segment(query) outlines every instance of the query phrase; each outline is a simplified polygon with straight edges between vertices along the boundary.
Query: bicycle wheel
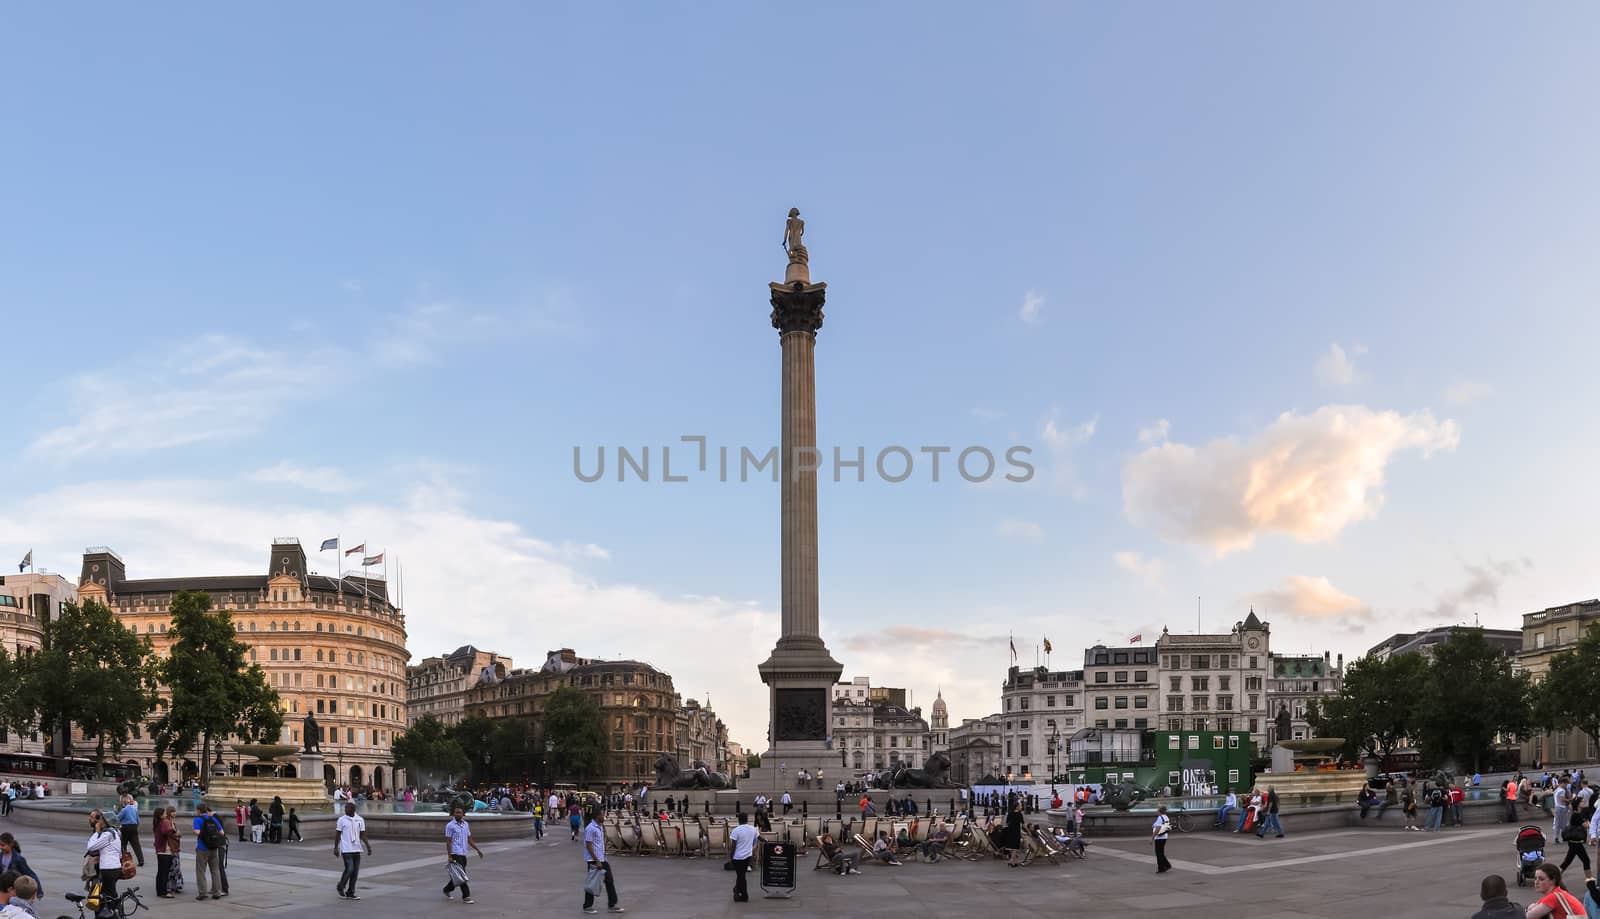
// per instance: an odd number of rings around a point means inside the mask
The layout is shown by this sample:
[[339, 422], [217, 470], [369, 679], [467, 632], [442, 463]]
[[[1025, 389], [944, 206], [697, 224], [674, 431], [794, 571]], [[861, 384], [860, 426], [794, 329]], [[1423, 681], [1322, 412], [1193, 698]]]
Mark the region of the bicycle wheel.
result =
[[1187, 833], [1191, 831], [1192, 827], [1192, 819], [1189, 813], [1185, 810], [1180, 810], [1175, 814], [1173, 822], [1180, 832]]

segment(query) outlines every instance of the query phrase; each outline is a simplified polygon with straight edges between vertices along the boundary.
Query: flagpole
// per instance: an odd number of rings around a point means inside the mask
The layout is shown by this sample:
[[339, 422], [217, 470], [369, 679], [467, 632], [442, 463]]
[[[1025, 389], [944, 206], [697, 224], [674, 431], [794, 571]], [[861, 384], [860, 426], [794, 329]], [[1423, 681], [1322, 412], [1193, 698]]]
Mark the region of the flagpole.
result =
[[[342, 584], [342, 540], [340, 535], [336, 534], [335, 541], [337, 580]], [[342, 597], [342, 586], [339, 590]]]

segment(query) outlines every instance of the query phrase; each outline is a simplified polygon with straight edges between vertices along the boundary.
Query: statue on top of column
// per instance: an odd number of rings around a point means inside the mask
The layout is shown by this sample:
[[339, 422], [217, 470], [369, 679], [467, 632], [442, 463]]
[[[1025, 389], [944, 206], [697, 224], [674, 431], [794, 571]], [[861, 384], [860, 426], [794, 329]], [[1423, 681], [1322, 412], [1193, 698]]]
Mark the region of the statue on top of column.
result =
[[808, 252], [802, 242], [805, 223], [800, 217], [798, 208], [791, 208], [787, 220], [782, 244], [789, 256], [790, 262], [804, 264], [808, 263]]

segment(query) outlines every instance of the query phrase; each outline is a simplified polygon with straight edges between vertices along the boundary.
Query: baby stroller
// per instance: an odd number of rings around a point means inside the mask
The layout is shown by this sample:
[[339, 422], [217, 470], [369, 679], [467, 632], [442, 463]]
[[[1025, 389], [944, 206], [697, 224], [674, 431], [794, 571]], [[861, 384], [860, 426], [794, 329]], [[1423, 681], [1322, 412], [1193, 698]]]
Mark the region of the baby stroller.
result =
[[1533, 826], [1524, 826], [1518, 832], [1516, 839], [1516, 847], [1518, 855], [1516, 882], [1520, 888], [1533, 880], [1535, 869], [1543, 862], [1546, 839], [1540, 828]]

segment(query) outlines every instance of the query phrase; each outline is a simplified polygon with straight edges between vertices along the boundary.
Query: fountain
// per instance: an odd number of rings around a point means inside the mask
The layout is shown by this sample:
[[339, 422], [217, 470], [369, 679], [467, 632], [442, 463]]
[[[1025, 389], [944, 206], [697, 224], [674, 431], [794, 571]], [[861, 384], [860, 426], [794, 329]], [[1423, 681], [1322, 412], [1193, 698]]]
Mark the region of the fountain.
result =
[[255, 776], [213, 776], [203, 797], [215, 807], [231, 808], [236, 801], [257, 799], [263, 808], [276, 796], [281, 798], [285, 806], [311, 807], [327, 807], [332, 799], [319, 774], [289, 778], [280, 776], [283, 765], [275, 761], [279, 758], [295, 752], [300, 748], [294, 744], [247, 744], [232, 744], [233, 751], [254, 758]]
[[1368, 777], [1363, 769], [1328, 768], [1334, 761], [1331, 754], [1345, 745], [1344, 738], [1313, 738], [1280, 741], [1272, 750], [1272, 771], [1257, 777], [1256, 784], [1261, 787], [1274, 786], [1281, 801], [1290, 801], [1302, 805], [1332, 804], [1353, 801]]

